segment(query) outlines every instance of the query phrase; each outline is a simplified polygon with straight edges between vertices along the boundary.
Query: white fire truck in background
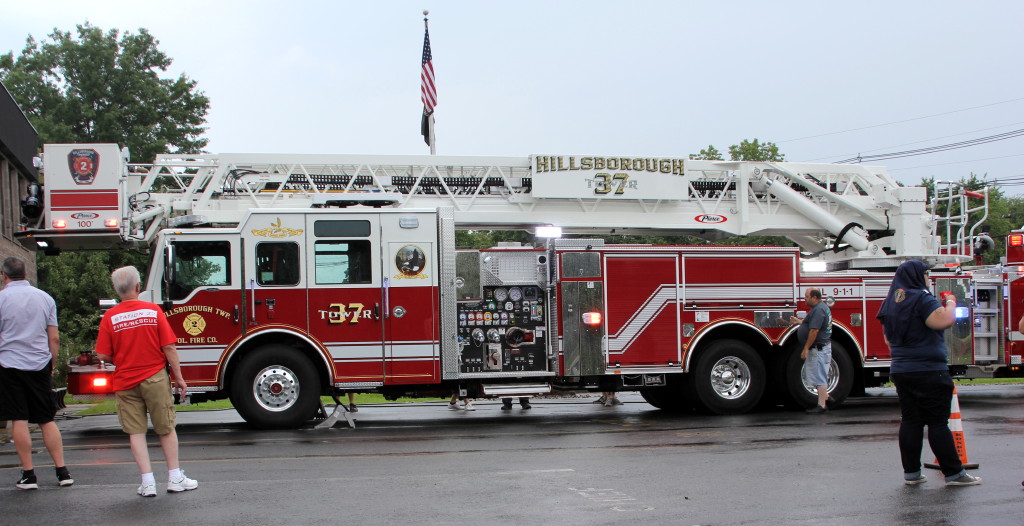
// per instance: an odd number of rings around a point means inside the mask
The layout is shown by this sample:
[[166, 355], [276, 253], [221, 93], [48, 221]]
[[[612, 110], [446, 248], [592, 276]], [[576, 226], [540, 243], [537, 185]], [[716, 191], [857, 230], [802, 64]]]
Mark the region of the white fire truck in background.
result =
[[[811, 406], [814, 390], [803, 384], [795, 329], [788, 324], [810, 286], [820, 288], [833, 311], [833, 358], [828, 389], [837, 401], [886, 381], [890, 358], [875, 316], [899, 262], [916, 257], [948, 272], [935, 289], [956, 291], [962, 318], [949, 333], [952, 369], [963, 376], [1020, 375], [1024, 344], [1007, 323], [1024, 313], [1024, 254], [1018, 233], [1010, 261], [1023, 266], [969, 269], [977, 234], [967, 223], [970, 195], [952, 187], [940, 197], [955, 214], [931, 215], [924, 187], [900, 187], [881, 167], [793, 163], [700, 161], [686, 159], [551, 155], [488, 157], [231, 154], [160, 155], [152, 165], [132, 165], [116, 144], [46, 145], [43, 157], [46, 184], [41, 217], [17, 234], [24, 244], [48, 251], [147, 248], [153, 255], [142, 298], [162, 305], [177, 336], [183, 371], [194, 400], [230, 398], [242, 417], [257, 426], [292, 427], [323, 414], [319, 396], [374, 391], [389, 397], [463, 392], [473, 397], [531, 395], [557, 390], [635, 390], [658, 409], [742, 413], [762, 403]], [[694, 235], [711, 241], [734, 235], [784, 235], [801, 247], [610, 245], [598, 236], [612, 233]], [[456, 250], [455, 230], [543, 228], [592, 237], [548, 238], [542, 246], [500, 246], [484, 250]], [[110, 364], [72, 365], [68, 391], [88, 398], [109, 392]], [[807, 260], [822, 264], [816, 271], [803, 268]]]

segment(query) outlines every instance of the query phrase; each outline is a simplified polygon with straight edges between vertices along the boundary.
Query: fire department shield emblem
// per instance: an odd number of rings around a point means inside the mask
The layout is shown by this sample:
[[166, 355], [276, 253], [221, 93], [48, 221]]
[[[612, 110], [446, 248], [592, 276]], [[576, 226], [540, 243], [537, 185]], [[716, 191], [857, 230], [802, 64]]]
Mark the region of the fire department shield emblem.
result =
[[68, 162], [71, 175], [76, 184], [92, 184], [95, 178], [99, 165], [99, 155], [94, 149], [74, 149], [68, 155]]
[[894, 294], [894, 300], [896, 303], [900, 303], [904, 301], [906, 298], [906, 293], [904, 289], [897, 289]]
[[200, 334], [205, 330], [206, 322], [204, 318], [199, 314], [193, 313], [186, 317], [183, 323], [183, 327], [186, 332], [192, 336], [196, 336]]

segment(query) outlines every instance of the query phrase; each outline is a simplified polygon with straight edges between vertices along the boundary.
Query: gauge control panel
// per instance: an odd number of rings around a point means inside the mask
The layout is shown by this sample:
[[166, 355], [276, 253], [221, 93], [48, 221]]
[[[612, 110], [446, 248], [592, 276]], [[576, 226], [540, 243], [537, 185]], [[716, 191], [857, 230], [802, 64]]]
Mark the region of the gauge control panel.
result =
[[501, 286], [497, 287], [484, 287], [482, 301], [460, 302], [458, 306], [458, 335], [462, 350], [460, 372], [492, 372], [547, 371], [545, 344], [546, 330], [546, 307], [542, 288], [535, 286]]

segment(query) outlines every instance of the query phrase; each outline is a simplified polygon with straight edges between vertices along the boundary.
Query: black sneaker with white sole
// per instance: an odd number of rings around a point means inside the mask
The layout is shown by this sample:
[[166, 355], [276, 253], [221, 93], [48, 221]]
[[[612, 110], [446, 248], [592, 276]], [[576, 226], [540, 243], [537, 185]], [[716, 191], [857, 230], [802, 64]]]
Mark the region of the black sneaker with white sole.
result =
[[35, 474], [31, 471], [22, 471], [22, 476], [20, 480], [16, 483], [16, 488], [24, 490], [31, 490], [38, 489], [37, 478]]
[[63, 467], [55, 468], [59, 486], [64, 487], [70, 486], [74, 484], [74, 481], [69, 472], [66, 466], [61, 466]]

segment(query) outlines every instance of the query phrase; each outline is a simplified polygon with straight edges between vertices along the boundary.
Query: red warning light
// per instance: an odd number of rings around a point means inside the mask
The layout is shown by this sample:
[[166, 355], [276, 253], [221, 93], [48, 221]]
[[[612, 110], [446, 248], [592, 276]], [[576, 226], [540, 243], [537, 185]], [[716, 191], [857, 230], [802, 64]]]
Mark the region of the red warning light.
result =
[[66, 220], [64, 219], [55, 219], [52, 223], [54, 228], [66, 228], [67, 224]]
[[114, 228], [119, 226], [119, 221], [115, 218], [109, 218], [105, 220], [105, 226], [108, 227]]
[[1013, 234], [1008, 237], [1008, 245], [1016, 247], [1024, 245], [1024, 234]]
[[582, 317], [583, 323], [590, 326], [599, 326], [602, 322], [602, 316], [600, 312], [585, 312]]

